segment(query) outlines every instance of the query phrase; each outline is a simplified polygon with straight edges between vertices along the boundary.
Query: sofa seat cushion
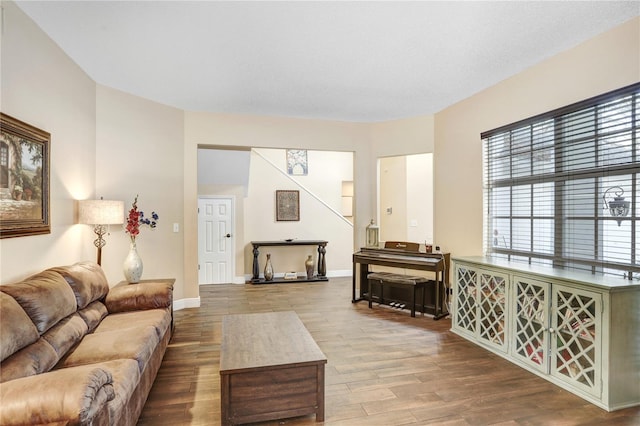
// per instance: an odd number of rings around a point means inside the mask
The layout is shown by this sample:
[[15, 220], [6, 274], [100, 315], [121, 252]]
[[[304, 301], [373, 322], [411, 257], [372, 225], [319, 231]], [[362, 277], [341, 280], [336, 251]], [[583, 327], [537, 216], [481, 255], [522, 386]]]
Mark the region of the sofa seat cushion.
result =
[[134, 312], [123, 312], [109, 315], [103, 319], [99, 326], [95, 329], [95, 333], [118, 331], [125, 333], [127, 329], [151, 326], [155, 327], [158, 338], [160, 338], [165, 334], [169, 327], [171, 322], [171, 313], [165, 309], [153, 309], [149, 310]]
[[104, 298], [109, 291], [109, 287], [107, 279], [102, 269], [97, 263], [86, 261], [84, 262], [79, 262], [73, 265], [53, 268], [49, 269], [62, 275], [70, 286], [76, 298], [78, 309], [83, 309], [92, 302]]
[[40, 334], [42, 334], [62, 319], [77, 311], [77, 306], [74, 294], [69, 285], [61, 275], [51, 270], [47, 270], [14, 284], [5, 284], [0, 286], [0, 291], [8, 294], [14, 298], [35, 324]]
[[92, 364], [124, 358], [137, 361], [139, 370], [143, 371], [160, 339], [157, 335], [155, 327], [150, 326], [145, 327], [131, 328], [125, 331], [121, 330], [97, 333], [86, 335], [77, 347], [58, 363], [57, 368], [65, 368], [80, 365]]
[[112, 381], [112, 375], [99, 365], [89, 365], [54, 371], [0, 384], [0, 399], [2, 403], [0, 411], [0, 425], [29, 425], [33, 424], [66, 425], [90, 424], [102, 411], [106, 411], [108, 402], [115, 397]]
[[2, 361], [17, 351], [38, 340], [39, 334], [37, 329], [29, 317], [19, 304], [10, 295], [0, 292], [0, 361]]
[[4, 382], [24, 377], [31, 376], [47, 372], [55, 366], [59, 359], [58, 355], [52, 346], [45, 339], [41, 338], [34, 343], [25, 347], [12, 355], [3, 361], [0, 368], [0, 382]]

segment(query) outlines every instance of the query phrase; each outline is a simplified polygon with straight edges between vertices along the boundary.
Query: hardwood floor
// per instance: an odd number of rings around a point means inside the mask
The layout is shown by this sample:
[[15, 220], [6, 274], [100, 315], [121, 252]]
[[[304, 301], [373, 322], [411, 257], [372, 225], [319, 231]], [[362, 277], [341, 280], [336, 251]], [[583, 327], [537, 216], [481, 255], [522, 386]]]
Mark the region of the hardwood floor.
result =
[[329, 282], [269, 285], [217, 285], [201, 286], [201, 308], [175, 311], [175, 332], [139, 421], [138, 425], [220, 425], [220, 393], [219, 360], [222, 317], [227, 314], [292, 310], [296, 312], [328, 359], [326, 367], [325, 423], [316, 423], [314, 415], [264, 423], [260, 425], [482, 425], [489, 424], [512, 425], [640, 425], [640, 407], [609, 413], [497, 356], [451, 333], [449, 318], [438, 321], [418, 313], [411, 319], [409, 311], [376, 306], [370, 310], [365, 302], [351, 304], [351, 278], [332, 278]]

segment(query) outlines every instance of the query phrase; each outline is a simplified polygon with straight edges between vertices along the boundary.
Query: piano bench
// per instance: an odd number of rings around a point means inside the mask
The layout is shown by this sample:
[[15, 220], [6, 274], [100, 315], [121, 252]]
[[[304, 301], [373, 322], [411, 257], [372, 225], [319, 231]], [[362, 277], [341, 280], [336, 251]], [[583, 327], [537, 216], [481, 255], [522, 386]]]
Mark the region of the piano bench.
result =
[[367, 275], [369, 283], [368, 300], [369, 308], [372, 308], [372, 295], [373, 291], [372, 286], [373, 282], [379, 282], [380, 294], [379, 299], [382, 304], [383, 298], [383, 292], [384, 286], [397, 287], [412, 287], [411, 313], [411, 317], [415, 317], [415, 302], [416, 290], [420, 287], [422, 294], [422, 312], [424, 315], [425, 309], [425, 284], [430, 283], [430, 279], [424, 277], [407, 275], [387, 272], [374, 272]]

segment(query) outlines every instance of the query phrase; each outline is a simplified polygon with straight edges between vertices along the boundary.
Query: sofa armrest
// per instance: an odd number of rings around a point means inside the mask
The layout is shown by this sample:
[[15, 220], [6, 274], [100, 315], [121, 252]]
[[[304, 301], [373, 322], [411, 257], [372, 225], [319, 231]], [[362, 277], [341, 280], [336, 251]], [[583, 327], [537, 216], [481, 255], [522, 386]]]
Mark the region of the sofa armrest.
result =
[[105, 305], [110, 313], [163, 308], [171, 308], [173, 301], [173, 282], [167, 282], [159, 281], [157, 282], [142, 282], [135, 284], [121, 283], [110, 289], [105, 299]]
[[89, 365], [57, 370], [0, 383], [0, 425], [52, 424], [108, 424], [109, 419], [108, 402], [115, 397], [112, 375], [106, 370], [96, 365]]

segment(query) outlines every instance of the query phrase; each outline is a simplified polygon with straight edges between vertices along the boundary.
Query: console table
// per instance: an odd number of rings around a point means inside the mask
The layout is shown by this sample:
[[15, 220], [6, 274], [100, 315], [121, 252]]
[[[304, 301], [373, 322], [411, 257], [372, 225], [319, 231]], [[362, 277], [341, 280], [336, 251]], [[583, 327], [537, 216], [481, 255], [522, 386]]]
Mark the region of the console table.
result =
[[[252, 241], [253, 251], [253, 263], [251, 283], [257, 284], [260, 283], [273, 283], [296, 282], [329, 281], [326, 275], [326, 262], [325, 258], [327, 241], [323, 240], [274, 240], [272, 241]], [[317, 250], [318, 252], [317, 275], [310, 279], [305, 276], [299, 276], [295, 279], [287, 279], [275, 278], [269, 281], [260, 278], [259, 251], [259, 247], [264, 246], [308, 246], [311, 245], [318, 246]]]

